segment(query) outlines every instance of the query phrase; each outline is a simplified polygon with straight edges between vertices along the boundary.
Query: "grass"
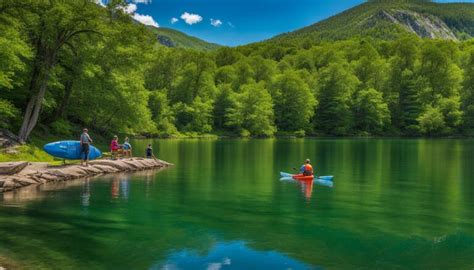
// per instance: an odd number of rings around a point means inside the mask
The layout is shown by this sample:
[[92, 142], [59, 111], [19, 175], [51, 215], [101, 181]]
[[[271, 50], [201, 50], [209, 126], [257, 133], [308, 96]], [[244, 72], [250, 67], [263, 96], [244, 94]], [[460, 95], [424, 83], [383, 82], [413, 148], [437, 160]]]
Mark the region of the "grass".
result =
[[4, 150], [0, 152], [0, 162], [22, 161], [37, 162], [45, 162], [56, 163], [61, 161], [55, 159], [40, 148], [34, 145], [23, 145], [15, 147], [16, 153], [9, 153]]

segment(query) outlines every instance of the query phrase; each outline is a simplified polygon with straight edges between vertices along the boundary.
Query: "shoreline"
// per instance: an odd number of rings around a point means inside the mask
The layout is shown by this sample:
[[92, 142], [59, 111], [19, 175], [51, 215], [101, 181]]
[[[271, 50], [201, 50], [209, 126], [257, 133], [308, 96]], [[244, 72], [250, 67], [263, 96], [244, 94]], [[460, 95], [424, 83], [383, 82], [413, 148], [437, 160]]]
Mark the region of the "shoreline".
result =
[[191, 139], [210, 139], [214, 140], [223, 139], [285, 139], [332, 139], [336, 140], [341, 139], [404, 139], [408, 140], [421, 139], [431, 140], [442, 139], [474, 139], [474, 136], [440, 136], [436, 137], [410, 136], [315, 136], [307, 136], [283, 135], [276, 135], [268, 137], [246, 137], [225, 135], [207, 134], [202, 135], [192, 136], [152, 136], [148, 137], [139, 135], [140, 136], [136, 136], [130, 135], [129, 138], [136, 140], [144, 140], [157, 139], [168, 140]]
[[[13, 166], [23, 167], [19, 171], [12, 174], [4, 174], [0, 175], [0, 194], [33, 185], [40, 185], [45, 183], [66, 181], [89, 177], [116, 173], [141, 171], [145, 170], [166, 168], [172, 166], [173, 164], [158, 159], [128, 158], [129, 159], [111, 160], [101, 159], [90, 161], [87, 167], [76, 164], [55, 166], [50, 165], [45, 162], [23, 162], [9, 163]], [[0, 163], [0, 165], [10, 165], [7, 163]]]

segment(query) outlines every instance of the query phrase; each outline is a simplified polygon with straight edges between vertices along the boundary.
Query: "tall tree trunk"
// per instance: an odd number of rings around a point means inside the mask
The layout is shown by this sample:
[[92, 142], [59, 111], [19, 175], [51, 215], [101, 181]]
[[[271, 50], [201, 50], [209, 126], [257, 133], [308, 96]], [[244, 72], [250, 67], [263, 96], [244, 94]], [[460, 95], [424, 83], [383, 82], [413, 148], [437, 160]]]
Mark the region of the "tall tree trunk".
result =
[[36, 126], [39, 116], [45, 94], [49, 80], [50, 72], [54, 65], [54, 54], [46, 60], [45, 66], [43, 69], [42, 76], [39, 77], [40, 86], [37, 93], [31, 97], [26, 109], [25, 114], [21, 128], [18, 136], [21, 143], [25, 143], [34, 127]]

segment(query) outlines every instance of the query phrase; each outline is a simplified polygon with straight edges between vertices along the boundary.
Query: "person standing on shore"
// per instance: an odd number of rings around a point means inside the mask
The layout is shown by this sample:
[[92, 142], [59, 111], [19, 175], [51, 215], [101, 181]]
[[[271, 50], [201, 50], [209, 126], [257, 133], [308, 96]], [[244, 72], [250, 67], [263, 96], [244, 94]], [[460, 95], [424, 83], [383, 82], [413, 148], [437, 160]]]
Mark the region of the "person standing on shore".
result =
[[113, 160], [117, 159], [119, 152], [121, 146], [119, 145], [118, 140], [118, 136], [116, 135], [114, 135], [113, 140], [112, 139], [110, 147], [111, 151], [112, 159]]
[[82, 158], [81, 162], [81, 166], [83, 166], [85, 161], [86, 166], [88, 166], [88, 161], [90, 145], [93, 142], [88, 133], [88, 129], [84, 127], [83, 132], [80, 137], [80, 155]]
[[153, 153], [153, 149], [151, 144], [148, 144], [148, 147], [146, 149], [146, 158], [149, 159], [156, 159]]
[[122, 146], [123, 151], [123, 155], [126, 157], [127, 157], [131, 158], [132, 156], [132, 147], [130, 143], [129, 144], [129, 139], [130, 138], [126, 137], [124, 142]]

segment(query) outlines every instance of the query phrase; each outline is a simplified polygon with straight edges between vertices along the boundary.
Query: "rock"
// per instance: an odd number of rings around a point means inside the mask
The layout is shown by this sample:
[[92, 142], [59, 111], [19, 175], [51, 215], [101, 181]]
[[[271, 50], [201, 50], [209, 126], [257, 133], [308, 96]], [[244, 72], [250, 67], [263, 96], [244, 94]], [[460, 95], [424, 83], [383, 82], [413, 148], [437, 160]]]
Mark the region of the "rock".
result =
[[15, 185], [13, 181], [13, 179], [5, 179], [4, 181], [3, 188], [6, 189], [11, 189], [15, 187]]
[[38, 176], [43, 179], [47, 181], [45, 182], [57, 181], [61, 179], [61, 177], [54, 175], [53, 175], [49, 173], [42, 173]]
[[131, 170], [134, 168], [129, 165], [119, 160], [96, 160], [89, 162], [89, 164], [96, 165], [96, 164], [101, 165], [106, 165], [120, 170], [121, 171], [126, 171]]
[[32, 184], [36, 184], [37, 182], [31, 179], [23, 177], [15, 177], [13, 180], [13, 182], [18, 183], [23, 186], [27, 186]]
[[114, 173], [119, 171], [119, 170], [113, 167], [106, 165], [97, 164], [93, 165], [93, 167], [100, 170], [104, 173]]
[[4, 162], [0, 163], [0, 174], [5, 175], [10, 175], [15, 174], [23, 170], [28, 164], [29, 163], [25, 161], [21, 161], [19, 162]]
[[[159, 160], [137, 158], [135, 159], [111, 160], [97, 160], [89, 162], [90, 166], [70, 165], [52, 167], [45, 163], [34, 163], [29, 166], [26, 162], [16, 166], [10, 163], [3, 163], [5, 168], [9, 168], [28, 167], [20, 172], [12, 175], [4, 176], [0, 181], [0, 192], [4, 192], [34, 184], [42, 184], [42, 183], [62, 181], [97, 175], [104, 173], [111, 173], [131, 171], [137, 171], [149, 169], [166, 167], [170, 164]], [[2, 163], [0, 163], [1, 168]]]
[[0, 129], [0, 148], [6, 148], [14, 146], [20, 144], [17, 136], [11, 132], [5, 129]]
[[121, 161], [132, 167], [135, 169], [139, 169], [139, 166], [133, 161], [135, 160], [123, 160]]
[[99, 169], [92, 166], [88, 166], [86, 167], [82, 167], [80, 168], [90, 174], [99, 174], [103, 172]]

